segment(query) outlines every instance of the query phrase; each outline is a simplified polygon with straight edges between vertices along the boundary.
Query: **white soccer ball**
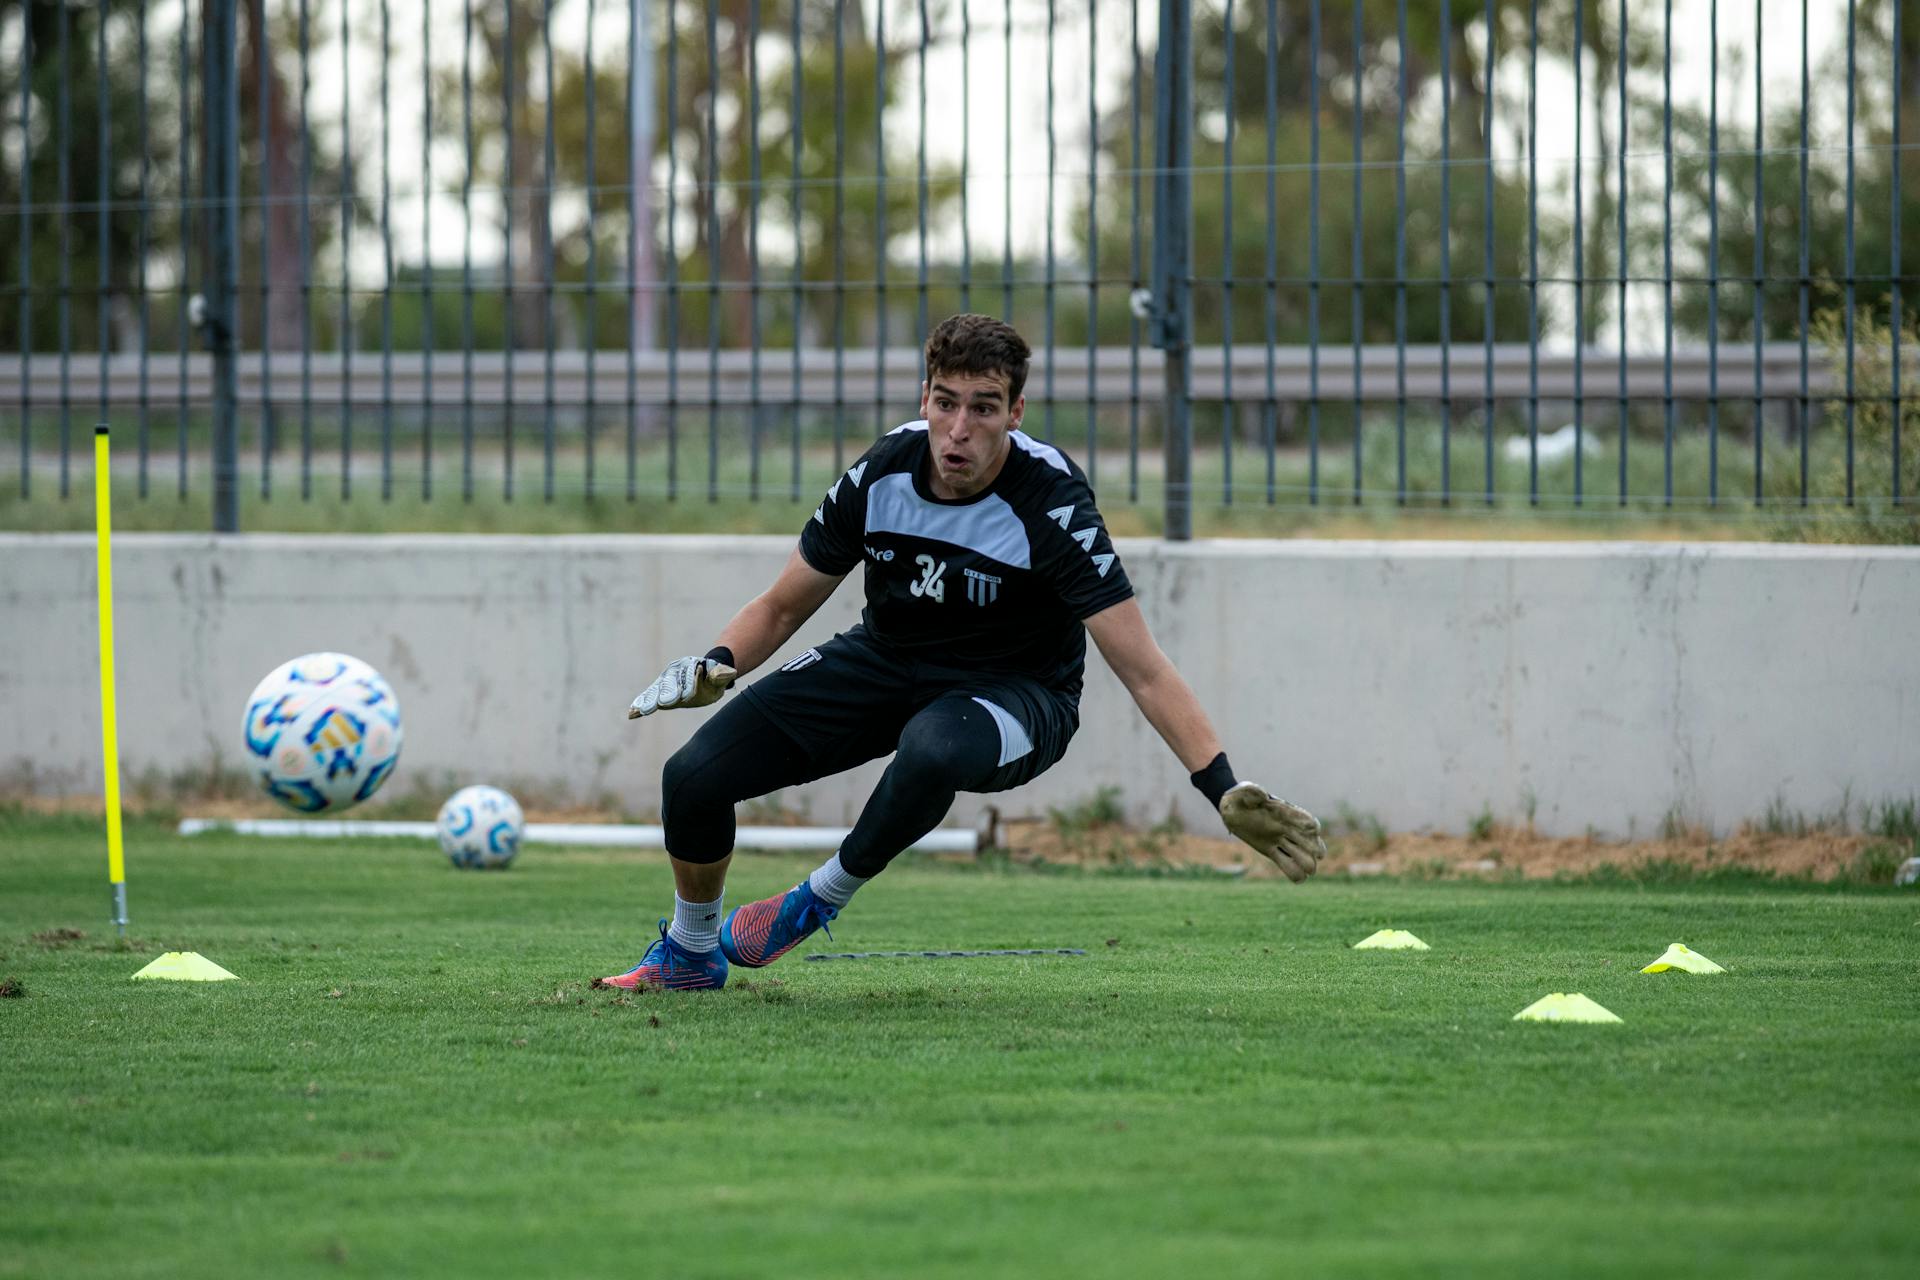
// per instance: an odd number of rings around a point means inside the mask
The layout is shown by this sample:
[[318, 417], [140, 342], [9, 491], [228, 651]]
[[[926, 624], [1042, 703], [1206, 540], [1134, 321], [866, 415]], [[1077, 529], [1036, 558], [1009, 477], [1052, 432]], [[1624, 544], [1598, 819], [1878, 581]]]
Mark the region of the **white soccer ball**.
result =
[[510, 794], [494, 786], [479, 784], [464, 787], [447, 800], [439, 812], [436, 824], [439, 844], [456, 868], [504, 868], [512, 862], [524, 837], [525, 823], [521, 808]]
[[383, 677], [367, 663], [345, 654], [325, 652], [304, 655], [280, 666], [259, 683], [248, 700], [242, 731], [247, 760], [265, 791], [286, 806], [306, 814], [345, 809], [373, 795], [396, 768], [403, 739], [400, 712], [394, 693]]

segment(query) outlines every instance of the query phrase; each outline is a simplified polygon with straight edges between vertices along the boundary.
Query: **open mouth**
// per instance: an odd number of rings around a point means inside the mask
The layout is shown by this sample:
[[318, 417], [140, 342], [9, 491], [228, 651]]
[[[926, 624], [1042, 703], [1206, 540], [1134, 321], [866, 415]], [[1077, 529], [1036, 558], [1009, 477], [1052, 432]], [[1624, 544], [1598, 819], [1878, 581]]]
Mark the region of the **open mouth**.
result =
[[943, 462], [948, 470], [961, 470], [966, 469], [971, 465], [967, 455], [949, 452], [942, 455]]

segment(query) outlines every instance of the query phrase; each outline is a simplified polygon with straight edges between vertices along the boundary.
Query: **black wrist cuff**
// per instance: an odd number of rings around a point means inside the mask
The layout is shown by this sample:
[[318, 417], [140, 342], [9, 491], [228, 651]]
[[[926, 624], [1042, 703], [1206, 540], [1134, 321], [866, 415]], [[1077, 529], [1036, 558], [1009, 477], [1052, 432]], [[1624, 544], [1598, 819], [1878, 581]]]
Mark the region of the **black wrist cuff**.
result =
[[1237, 780], [1225, 753], [1221, 752], [1204, 768], [1190, 775], [1191, 783], [1218, 809], [1222, 796], [1236, 784]]
[[709, 662], [717, 662], [733, 668], [736, 664], [733, 653], [729, 647], [723, 645], [714, 647], [708, 651], [703, 660]]

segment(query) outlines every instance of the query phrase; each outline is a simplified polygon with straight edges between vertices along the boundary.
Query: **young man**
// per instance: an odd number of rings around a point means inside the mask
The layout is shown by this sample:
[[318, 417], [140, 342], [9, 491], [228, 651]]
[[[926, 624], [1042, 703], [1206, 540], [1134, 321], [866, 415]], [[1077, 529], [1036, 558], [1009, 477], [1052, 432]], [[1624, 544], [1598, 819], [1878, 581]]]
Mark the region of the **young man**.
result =
[[[787, 662], [714, 715], [666, 764], [661, 817], [676, 884], [675, 914], [637, 966], [595, 986], [709, 989], [724, 986], [730, 965], [766, 966], [836, 916], [861, 886], [941, 821], [959, 791], [994, 792], [1025, 784], [1059, 760], [1076, 729], [1087, 633], [1228, 827], [1296, 882], [1313, 873], [1325, 849], [1312, 815], [1235, 776], [1196, 696], [1152, 639], [1080, 469], [1059, 451], [1020, 432], [1030, 349], [1012, 327], [984, 315], [958, 315], [938, 324], [926, 342], [921, 421], [904, 424], [877, 442], [828, 490], [778, 580], [731, 619], [705, 657], [680, 657], [633, 702], [628, 717], [710, 704], [788, 641], [857, 565], [864, 565], [867, 604], [860, 624]], [[736, 802], [830, 775], [891, 753], [894, 757], [840, 850], [794, 889], [722, 915], [723, 887], [733, 846]]]

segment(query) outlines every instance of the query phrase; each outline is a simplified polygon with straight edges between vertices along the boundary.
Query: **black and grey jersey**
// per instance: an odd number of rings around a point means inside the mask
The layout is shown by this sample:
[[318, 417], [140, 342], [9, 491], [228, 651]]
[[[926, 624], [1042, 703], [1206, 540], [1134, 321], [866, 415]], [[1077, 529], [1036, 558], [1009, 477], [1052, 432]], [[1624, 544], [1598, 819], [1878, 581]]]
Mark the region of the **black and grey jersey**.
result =
[[1134, 595], [1082, 472], [1063, 452], [1015, 430], [1003, 469], [981, 493], [962, 499], [939, 499], [928, 486], [931, 463], [927, 423], [919, 420], [897, 428], [874, 444], [830, 489], [801, 534], [799, 549], [812, 568], [839, 576], [865, 562], [866, 631], [917, 661], [967, 671], [1016, 672], [1075, 696], [1080, 690], [1085, 651], [1084, 619]]

